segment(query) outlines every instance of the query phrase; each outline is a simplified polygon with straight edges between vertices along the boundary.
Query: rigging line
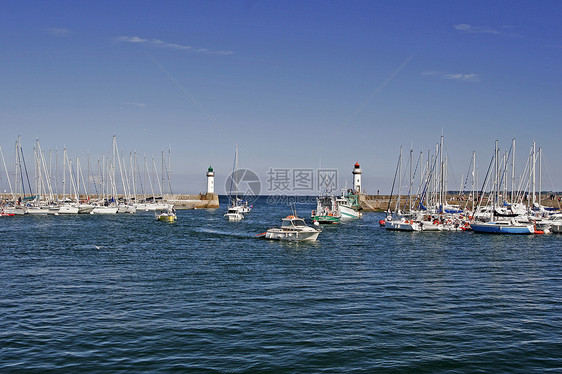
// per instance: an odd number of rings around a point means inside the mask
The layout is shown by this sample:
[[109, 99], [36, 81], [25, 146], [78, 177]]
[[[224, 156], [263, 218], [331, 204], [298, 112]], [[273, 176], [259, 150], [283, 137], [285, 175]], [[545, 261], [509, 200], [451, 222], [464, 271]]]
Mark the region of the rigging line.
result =
[[223, 130], [225, 134], [229, 137], [252, 157], [250, 153], [244, 146], [240, 145], [238, 141], [218, 120], [184, 85], [173, 75], [152, 55], [148, 55], [151, 60], [174, 84], [196, 104], [200, 107], [200, 108], [219, 128]]
[[345, 127], [361, 112], [368, 103], [372, 101], [374, 97], [378, 95], [409, 63], [414, 57], [415, 53], [410, 56], [389, 75], [374, 91], [364, 99], [354, 112], [350, 113], [346, 119], [326, 138], [324, 142], [321, 143], [319, 147], [314, 150], [313, 154], [317, 154]]
[[390, 213], [390, 210], [391, 202], [394, 190], [396, 179], [396, 177], [399, 171], [399, 167], [401, 160], [401, 152], [397, 163], [397, 164], [394, 177], [390, 195], [387, 210], [387, 212]]
[[551, 184], [551, 188], [553, 188], [552, 192], [553, 192], [555, 196], [555, 200], [559, 203], [558, 204], [560, 210], [561, 206], [560, 200], [556, 199], [556, 195], [554, 192], [554, 185], [551, 172], [549, 165], [546, 160], [543, 160], [544, 165], [549, 177]]
[[[447, 169], [451, 171], [453, 182], [456, 184], [458, 181], [454, 172], [454, 168], [450, 165], [450, 160], [451, 160], [448, 154], [448, 150], [446, 145], [444, 143], [444, 146], [445, 150], [444, 150], [446, 161], [447, 159]], [[462, 179], [462, 176], [461, 177]], [[462, 183], [462, 180], [461, 181]]]
[[[25, 171], [26, 178], [30, 192], [30, 196], [31, 195], [33, 194], [30, 182], [27, 168], [24, 156], [23, 150], [21, 144], [20, 145], [21, 158]], [[24, 185], [23, 176], [22, 177], [22, 186], [24, 186]], [[23, 192], [25, 198], [25, 188], [23, 187]]]
[[472, 173], [473, 159], [471, 156], [470, 160], [468, 170], [466, 177], [465, 179], [464, 177], [464, 181], [461, 180], [463, 183], [462, 187], [462, 191], [459, 191], [459, 194], [464, 195], [466, 191], [466, 187], [468, 182], [468, 180]]

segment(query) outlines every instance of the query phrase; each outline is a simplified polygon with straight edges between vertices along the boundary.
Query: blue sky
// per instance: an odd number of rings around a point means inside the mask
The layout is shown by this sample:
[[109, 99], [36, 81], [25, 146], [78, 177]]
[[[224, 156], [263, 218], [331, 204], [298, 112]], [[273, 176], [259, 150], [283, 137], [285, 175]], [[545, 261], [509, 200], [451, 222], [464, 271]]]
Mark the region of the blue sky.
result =
[[204, 172], [211, 163], [215, 168], [219, 193], [232, 167], [235, 142], [240, 143], [240, 165], [256, 171], [264, 180], [269, 168], [338, 168], [340, 184], [352, 185], [351, 170], [356, 160], [362, 164], [366, 192], [389, 192], [400, 146], [418, 152], [433, 149], [443, 131], [450, 163], [450, 188], [456, 189], [469, 166], [472, 151], [476, 151], [481, 175], [485, 172], [497, 138], [504, 150], [517, 138], [517, 162], [523, 166], [533, 140], [545, 151], [544, 189], [562, 189], [560, 126], [562, 119], [562, 3], [557, 1], [233, 1], [21, 1], [0, 3], [0, 67], [3, 71], [0, 92], [0, 142], [9, 162], [17, 136], [21, 135], [24, 149], [31, 159], [36, 137], [44, 149], [67, 149], [72, 157], [95, 159], [111, 153], [112, 135], [116, 135], [122, 151], [159, 157], [161, 150], [172, 149], [172, 181], [175, 192], [196, 193], [205, 190]]

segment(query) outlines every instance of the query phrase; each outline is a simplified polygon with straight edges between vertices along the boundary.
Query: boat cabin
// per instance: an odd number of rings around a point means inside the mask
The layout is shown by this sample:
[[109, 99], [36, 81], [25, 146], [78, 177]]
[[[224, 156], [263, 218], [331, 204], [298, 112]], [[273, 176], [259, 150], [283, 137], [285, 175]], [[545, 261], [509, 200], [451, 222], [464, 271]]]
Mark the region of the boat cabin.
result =
[[307, 226], [304, 220], [305, 219], [298, 218], [292, 217], [294, 216], [290, 216], [282, 220], [282, 227], [286, 228], [293, 227], [305, 227]]

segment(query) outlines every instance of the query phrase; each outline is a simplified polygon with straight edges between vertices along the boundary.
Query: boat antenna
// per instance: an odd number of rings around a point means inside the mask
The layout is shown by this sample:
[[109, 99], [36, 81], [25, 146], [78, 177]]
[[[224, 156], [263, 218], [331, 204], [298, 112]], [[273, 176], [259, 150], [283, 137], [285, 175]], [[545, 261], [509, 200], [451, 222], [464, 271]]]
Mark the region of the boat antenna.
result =
[[296, 203], [294, 202], [292, 202], [289, 204], [291, 209], [292, 215], [296, 217], [297, 216], [296, 211]]

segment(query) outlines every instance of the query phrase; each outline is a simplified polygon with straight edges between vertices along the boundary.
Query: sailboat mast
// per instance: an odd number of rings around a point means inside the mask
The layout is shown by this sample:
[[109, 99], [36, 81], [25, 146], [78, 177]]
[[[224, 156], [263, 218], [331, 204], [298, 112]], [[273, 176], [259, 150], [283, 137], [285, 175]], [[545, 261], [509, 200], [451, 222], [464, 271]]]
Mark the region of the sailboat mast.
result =
[[533, 197], [532, 201], [534, 206], [536, 202], [535, 194], [536, 192], [536, 184], [535, 186], [536, 180], [535, 181], [536, 175], [535, 169], [536, 165], [536, 159], [537, 161], [536, 154], [536, 149], [537, 147], [536, 142], [533, 142], [533, 153], [532, 164], [532, 168], [531, 179], [532, 177], [531, 183], [533, 191]]
[[63, 182], [62, 180], [63, 188], [63, 193], [62, 197], [63, 201], [65, 200], [65, 196], [66, 188], [65, 189], [66, 183], [66, 148], [64, 148], [63, 151]]
[[396, 205], [395, 210], [397, 212], [399, 212], [400, 208], [401, 187], [402, 183], [402, 147], [400, 147], [399, 162], [398, 161], [399, 169], [399, 176], [398, 193]]
[[515, 202], [514, 198], [515, 174], [515, 148], [516, 142], [514, 137], [512, 140], [512, 162], [511, 183], [511, 203]]
[[409, 163], [410, 161], [409, 176], [409, 193], [408, 191], [409, 199], [409, 209], [411, 212], [412, 206], [412, 187], [413, 183], [412, 178], [412, 170], [413, 154], [413, 150], [411, 147], [410, 152], [410, 158]]
[[474, 151], [472, 151], [472, 194], [471, 193], [472, 199], [472, 211], [474, 211], [474, 197], [475, 199], [474, 192], [475, 194], [474, 187], [474, 181], [476, 174], [475, 167], [476, 169], [476, 152]]
[[236, 143], [235, 156], [235, 173], [236, 181], [235, 185], [236, 191], [236, 201], [238, 201], [238, 182], [239, 184], [238, 175], [238, 171], [239, 167], [238, 160], [239, 153], [238, 149], [238, 145]]
[[541, 200], [542, 182], [542, 148], [539, 148], [539, 182], [538, 201], [539, 206], [541, 204]]
[[15, 199], [14, 191], [13, 191], [11, 182], [7, 168], [3, 152], [1, 146], [0, 147], [0, 154], [2, 158], [3, 164], [5, 171], [7, 179], [11, 194], [12, 194], [12, 198]]
[[171, 145], [169, 146], [168, 155], [168, 164], [166, 170], [166, 176], [168, 183], [168, 192], [171, 196], [173, 193], [171, 183], [170, 175], [171, 173]]
[[495, 143], [494, 158], [494, 173], [493, 194], [492, 205], [494, 209], [495, 209], [497, 201], [497, 194], [498, 180], [499, 168], [498, 164], [499, 160], [498, 155], [498, 142], [496, 139]]

